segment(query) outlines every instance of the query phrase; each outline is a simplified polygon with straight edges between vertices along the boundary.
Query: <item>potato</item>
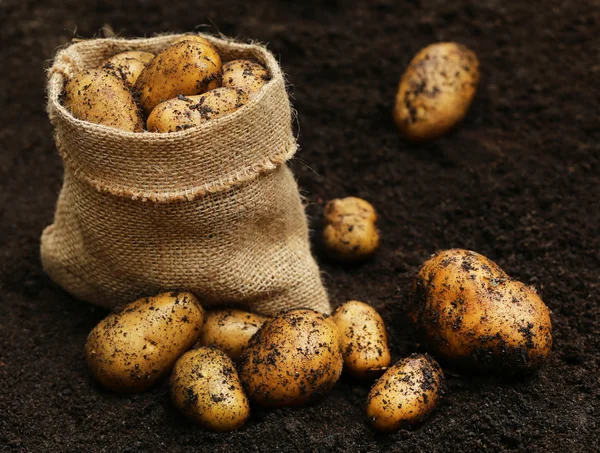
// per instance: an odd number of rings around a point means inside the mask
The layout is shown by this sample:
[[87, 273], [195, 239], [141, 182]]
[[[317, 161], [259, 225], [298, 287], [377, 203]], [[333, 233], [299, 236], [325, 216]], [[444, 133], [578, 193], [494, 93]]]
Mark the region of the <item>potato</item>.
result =
[[169, 292], [152, 297], [142, 298], [123, 307], [100, 322], [89, 334], [85, 348], [85, 356], [90, 370], [94, 378], [106, 387], [114, 391], [127, 392], [143, 391], [148, 388], [169, 371], [179, 356], [191, 347], [198, 338], [204, 319], [204, 311], [198, 301], [192, 294], [184, 292]]
[[372, 205], [362, 199], [353, 197], [330, 200], [324, 210], [324, 216], [325, 226], [323, 232], [323, 242], [330, 257], [339, 261], [352, 262], [361, 261], [371, 256], [379, 248], [380, 238], [375, 223], [377, 219], [377, 215]]
[[112, 72], [123, 80], [128, 87], [133, 87], [142, 71], [150, 61], [154, 58], [154, 54], [148, 52], [138, 51], [127, 51], [118, 54], [108, 59], [101, 67]]
[[511, 278], [494, 262], [475, 252], [459, 249], [451, 249], [436, 254], [422, 266], [413, 284], [410, 310], [412, 319], [421, 330], [430, 348], [446, 359], [487, 368], [502, 368], [507, 370], [530, 369], [540, 366], [549, 355], [552, 343], [550, 312], [533, 288]]
[[260, 329], [252, 338], [242, 356], [239, 368], [241, 380], [251, 401], [263, 406], [274, 407], [300, 405], [317, 399], [329, 391], [338, 380], [342, 370], [343, 364], [339, 334], [336, 326], [329, 316], [309, 309], [296, 309], [284, 312], [274, 318], [267, 320]]
[[217, 88], [201, 95], [185, 97], [181, 96], [161, 103], [153, 109], [147, 121], [147, 131], [163, 133], [180, 131], [191, 128], [213, 119], [229, 114], [244, 105], [248, 99], [247, 94], [240, 89], [230, 88]]
[[445, 389], [445, 381], [443, 373], [436, 361], [429, 355], [414, 354], [396, 363], [383, 374], [374, 384], [367, 399], [367, 416], [369, 421], [374, 428], [381, 431], [390, 432], [396, 431], [401, 428], [416, 425], [425, 420], [437, 406]]
[[340, 336], [344, 363], [344, 370], [355, 377], [362, 378], [368, 378], [378, 375], [389, 366], [391, 358], [387, 342], [387, 334], [383, 320], [374, 308], [367, 304], [357, 301], [350, 301], [343, 304], [336, 309], [332, 317], [338, 328]]
[[263, 66], [256, 62], [248, 60], [234, 60], [223, 64], [222, 86], [227, 87], [232, 87], [241, 88], [251, 96], [270, 80], [270, 75], [268, 70]]
[[101, 69], [81, 70], [66, 83], [62, 100], [63, 104], [76, 118], [94, 123], [100, 124], [132, 132], [141, 132], [143, 128], [143, 122], [138, 108], [133, 96], [121, 79], [109, 71]]
[[394, 112], [394, 118], [402, 134], [409, 140], [418, 142], [437, 138], [447, 133], [464, 118], [474, 98], [479, 79], [479, 63], [475, 53], [463, 45], [451, 42], [446, 42], [431, 45], [421, 50], [413, 59], [401, 79], [397, 94]]
[[204, 325], [198, 343], [203, 346], [210, 346], [215, 347], [223, 351], [232, 359], [237, 361], [251, 338], [268, 318], [260, 315], [237, 309], [222, 309], [218, 310], [209, 311], [206, 316]]
[[250, 413], [249, 403], [244, 391], [233, 363], [230, 358], [218, 349], [205, 347], [186, 352], [176, 363], [170, 380], [171, 396], [174, 405], [185, 415], [207, 429], [220, 432], [236, 430], [242, 426], [248, 418]]
[[149, 114], [158, 104], [181, 95], [186, 96], [200, 94], [218, 87], [220, 83], [222, 65], [220, 56], [211, 45], [196, 41], [184, 40], [168, 47], [159, 53], [144, 69], [137, 80], [135, 88], [139, 95], [139, 101], [145, 113]]
[[207, 39], [198, 35], [194, 34], [187, 34], [183, 36], [176, 39], [173, 43], [174, 44], [185, 41], [192, 41], [201, 43], [212, 46], [211, 42]]

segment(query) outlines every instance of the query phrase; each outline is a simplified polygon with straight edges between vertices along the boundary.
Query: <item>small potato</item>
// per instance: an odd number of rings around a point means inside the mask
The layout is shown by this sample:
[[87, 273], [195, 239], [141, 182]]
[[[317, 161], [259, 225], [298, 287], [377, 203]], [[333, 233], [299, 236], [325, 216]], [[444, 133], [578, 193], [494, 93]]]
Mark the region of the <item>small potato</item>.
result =
[[167, 133], [188, 129], [230, 113], [245, 105], [248, 100], [247, 94], [240, 89], [230, 88], [218, 88], [199, 95], [186, 97], [182, 96], [161, 103], [153, 109], [147, 121], [147, 130], [151, 132]]
[[463, 45], [452, 42], [446, 42], [431, 45], [421, 50], [413, 59], [401, 79], [398, 90], [394, 112], [394, 118], [402, 134], [409, 140], [418, 142], [437, 138], [447, 133], [464, 118], [474, 98], [479, 79], [479, 62], [475, 53]]
[[239, 369], [241, 380], [251, 401], [263, 406], [274, 407], [301, 405], [319, 398], [329, 391], [339, 378], [343, 365], [339, 335], [336, 325], [329, 316], [309, 309], [296, 309], [285, 312], [265, 322], [261, 328], [251, 339], [242, 356]]
[[142, 391], [148, 388], [171, 369], [177, 358], [192, 346], [198, 338], [204, 319], [204, 311], [195, 297], [190, 293], [181, 293], [172, 292], [140, 299], [123, 307], [100, 322], [89, 334], [85, 348], [86, 361], [94, 378], [109, 389], [120, 392], [129, 392]]
[[133, 96], [121, 79], [109, 71], [101, 69], [81, 70], [66, 83], [62, 100], [63, 104], [76, 118], [94, 123], [100, 124], [132, 132], [141, 132], [143, 128], [143, 122], [138, 108]]
[[376, 227], [377, 214], [372, 205], [362, 199], [353, 197], [331, 200], [324, 209], [324, 216], [325, 226], [323, 232], [323, 242], [330, 257], [339, 261], [352, 262], [361, 261], [371, 256], [378, 249], [380, 242], [379, 232]]
[[422, 266], [413, 285], [410, 310], [412, 319], [421, 330], [429, 346], [441, 356], [446, 359], [486, 368], [500, 368], [506, 370], [530, 369], [540, 366], [549, 355], [552, 343], [550, 312], [534, 289], [510, 278], [497, 264], [475, 252], [459, 249], [451, 249], [436, 254]]
[[233, 60], [223, 65], [222, 86], [229, 87], [234, 87], [242, 89], [251, 96], [270, 80], [270, 75], [268, 70], [263, 66], [256, 62], [248, 60]]
[[220, 56], [212, 46], [203, 42], [188, 40], [183, 40], [164, 49], [144, 68], [136, 83], [135, 88], [139, 95], [139, 101], [145, 113], [149, 114], [158, 104], [181, 95], [186, 96], [200, 94], [218, 87], [220, 83], [222, 65]]
[[218, 349], [205, 347], [186, 352], [176, 363], [170, 380], [171, 397], [174, 404], [182, 413], [208, 430], [220, 432], [231, 431], [238, 429], [245, 423], [249, 416], [250, 412], [249, 402], [245, 394], [233, 363], [230, 358]]
[[138, 51], [127, 51], [118, 54], [108, 59], [101, 67], [112, 72], [123, 80], [128, 87], [133, 87], [142, 71], [150, 62], [154, 58], [154, 54], [148, 52]]
[[387, 334], [383, 320], [374, 308], [367, 304], [357, 301], [350, 301], [343, 304], [336, 309], [332, 317], [338, 328], [341, 340], [345, 371], [358, 378], [368, 378], [378, 375], [389, 366], [391, 358], [387, 342]]
[[372, 426], [379, 431], [394, 432], [405, 426], [414, 426], [425, 420], [437, 406], [445, 389], [445, 381], [443, 373], [436, 361], [429, 355], [414, 354], [396, 363], [383, 374], [374, 384], [367, 399], [367, 417]]
[[210, 346], [218, 348], [227, 354], [232, 360], [237, 361], [251, 338], [268, 318], [260, 315], [237, 309], [223, 309], [221, 310], [208, 311], [200, 338], [198, 343], [203, 346]]

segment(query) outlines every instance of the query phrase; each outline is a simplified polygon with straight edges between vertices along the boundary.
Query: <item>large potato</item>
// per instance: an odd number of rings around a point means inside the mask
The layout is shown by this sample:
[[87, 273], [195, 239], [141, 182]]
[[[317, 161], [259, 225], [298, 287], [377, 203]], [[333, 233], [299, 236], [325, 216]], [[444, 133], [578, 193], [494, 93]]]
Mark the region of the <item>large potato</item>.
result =
[[367, 399], [367, 416], [369, 421], [374, 428], [381, 431], [392, 432], [406, 426], [412, 426], [420, 423], [425, 420], [437, 406], [445, 388], [445, 380], [442, 370], [434, 359], [426, 354], [412, 354], [412, 355], [396, 363], [383, 374], [374, 384]]
[[409, 140], [416, 141], [430, 140], [445, 134], [464, 118], [474, 98], [479, 79], [479, 63], [476, 54], [463, 45], [451, 42], [446, 42], [431, 45], [421, 50], [413, 59], [401, 79], [398, 90], [394, 112], [394, 118], [400, 130]]
[[132, 132], [139, 132], [143, 130], [143, 122], [138, 108], [133, 96], [121, 79], [109, 71], [101, 69], [90, 69], [78, 72], [66, 83], [62, 100], [63, 104], [76, 118], [121, 129]]
[[247, 94], [240, 89], [230, 88], [218, 88], [199, 95], [186, 97], [182, 96], [163, 102], [156, 106], [149, 116], [147, 122], [147, 130], [151, 132], [167, 133], [180, 131], [194, 127], [232, 112], [244, 105], [248, 99]]
[[203, 347], [186, 352], [176, 363], [170, 380], [171, 388], [171, 396], [175, 406], [181, 410], [183, 414], [189, 417], [207, 429], [220, 432], [236, 430], [242, 426], [249, 417], [250, 409], [248, 400], [244, 392], [234, 365], [229, 357], [216, 348]]
[[138, 51], [127, 51], [118, 54], [108, 59], [102, 66], [102, 68], [109, 70], [122, 79], [128, 87], [133, 87], [142, 71], [150, 62], [154, 58], [154, 54], [148, 52]]
[[220, 83], [222, 65], [220, 56], [212, 46], [202, 42], [190, 40], [184, 40], [168, 47], [159, 53], [146, 67], [139, 76], [135, 87], [139, 95], [139, 101], [146, 114], [150, 113], [158, 104], [181, 95], [186, 96], [200, 94], [218, 87]]
[[240, 378], [251, 400], [260, 405], [273, 407], [299, 405], [314, 400], [328, 392], [337, 381], [341, 373], [343, 365], [339, 335], [335, 324], [328, 315], [322, 314], [309, 309], [297, 309], [285, 312], [265, 322], [262, 327], [252, 338], [242, 356], [240, 364]]
[[242, 89], [247, 92], [250, 96], [259, 91], [261, 87], [265, 85], [270, 79], [269, 71], [263, 66], [256, 62], [248, 60], [234, 60], [223, 64], [222, 86], [227, 87], [234, 87]]
[[197, 299], [190, 293], [177, 293], [173, 292], [140, 299], [123, 307], [100, 322], [89, 334], [85, 348], [85, 356], [90, 370], [94, 378], [111, 390], [123, 392], [145, 390], [171, 369], [177, 358], [192, 346], [198, 338], [204, 319], [204, 312]]
[[193, 41], [202, 43], [208, 45], [212, 46], [211, 42], [207, 39], [198, 35], [194, 34], [187, 34], [183, 36], [176, 39], [173, 43], [174, 44], [185, 41]]
[[451, 249], [436, 254], [422, 266], [413, 285], [411, 317], [424, 334], [429, 346], [444, 358], [487, 368], [524, 369], [537, 367], [548, 357], [552, 343], [550, 312], [533, 288], [512, 279], [492, 261], [475, 252], [459, 249]]
[[368, 378], [378, 375], [389, 366], [391, 359], [387, 341], [387, 334], [383, 320], [374, 308], [367, 304], [357, 301], [349, 301], [339, 306], [333, 313], [332, 317], [338, 328], [340, 336], [344, 361], [344, 370], [354, 376], [361, 378]]

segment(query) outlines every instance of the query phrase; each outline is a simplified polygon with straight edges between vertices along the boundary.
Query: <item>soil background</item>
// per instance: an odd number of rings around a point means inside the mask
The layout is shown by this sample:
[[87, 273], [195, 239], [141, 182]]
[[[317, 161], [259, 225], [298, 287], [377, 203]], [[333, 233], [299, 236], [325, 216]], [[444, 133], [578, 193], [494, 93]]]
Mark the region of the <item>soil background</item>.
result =
[[[498, 451], [599, 452], [600, 278], [600, 39], [600, 1], [420, 0], [326, 1], [144, 1], [2, 0], [0, 8], [0, 450], [41, 452], [244, 451]], [[150, 36], [159, 32], [200, 30], [265, 42], [278, 57], [288, 77], [297, 115], [300, 150], [292, 165], [306, 198], [314, 232], [325, 200], [354, 194], [372, 202], [379, 211], [383, 243], [375, 258], [361, 266], [346, 268], [327, 262], [314, 244], [334, 306], [348, 299], [368, 301], [380, 311], [388, 326], [394, 359], [419, 349], [406, 318], [407, 289], [420, 264], [439, 248], [466, 247], [487, 255], [513, 276], [535, 286], [552, 312], [555, 347], [546, 365], [532, 376], [516, 379], [460, 373], [445, 366], [450, 389], [436, 414], [418, 430], [379, 435], [365, 424], [364, 406], [369, 386], [343, 379], [326, 399], [310, 407], [255, 412], [241, 431], [227, 434], [206, 433], [182, 417], [170, 405], [165, 382], [145, 394], [121, 396], [102, 390], [88, 376], [82, 354], [87, 333], [107, 313], [70, 297], [43, 274], [38, 257], [41, 230], [51, 222], [63, 172], [45, 110], [45, 71], [57, 48], [75, 37], [98, 37], [106, 24], [122, 36]], [[414, 54], [428, 43], [443, 40], [458, 40], [478, 52], [483, 76], [476, 99], [464, 123], [452, 134], [430, 145], [409, 145], [399, 137], [391, 116], [398, 79]]]

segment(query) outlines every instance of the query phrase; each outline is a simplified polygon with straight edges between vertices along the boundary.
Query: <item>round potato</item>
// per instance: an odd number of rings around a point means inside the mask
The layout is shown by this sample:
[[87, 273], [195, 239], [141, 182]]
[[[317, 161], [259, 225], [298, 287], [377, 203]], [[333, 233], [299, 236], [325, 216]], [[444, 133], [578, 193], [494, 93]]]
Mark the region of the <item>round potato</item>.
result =
[[550, 353], [552, 342], [550, 312], [534, 289], [512, 279], [494, 262], [475, 252], [459, 249], [451, 249], [436, 254], [422, 266], [413, 284], [411, 303], [411, 318], [420, 328], [429, 346], [444, 358], [487, 368], [502, 368], [506, 370], [528, 369], [540, 366]]
[[143, 128], [143, 122], [138, 108], [133, 96], [121, 79], [109, 71], [101, 69], [81, 70], [66, 83], [62, 100], [63, 104], [76, 118], [94, 123], [100, 124], [132, 132], [141, 132]]
[[201, 95], [191, 96], [182, 96], [163, 102], [156, 106], [149, 116], [147, 122], [147, 130], [151, 132], [167, 133], [188, 129], [230, 113], [245, 105], [248, 100], [247, 94], [240, 89], [232, 88], [217, 88]]
[[192, 346], [199, 336], [204, 319], [204, 311], [196, 298], [190, 293], [179, 293], [173, 292], [140, 299], [123, 307], [100, 322], [89, 334], [85, 348], [85, 357], [93, 377], [107, 388], [121, 392], [129, 392], [142, 391], [148, 388], [171, 369], [177, 358]]
[[332, 317], [338, 328], [341, 341], [344, 364], [344, 370], [355, 377], [362, 378], [368, 378], [378, 375], [389, 366], [391, 359], [387, 341], [387, 334], [383, 320], [374, 308], [367, 304], [357, 301], [350, 301], [343, 304], [336, 309]]
[[426, 419], [437, 406], [445, 388], [445, 381], [443, 373], [436, 361], [430, 355], [412, 354], [412, 355], [396, 363], [383, 374], [374, 384], [367, 399], [367, 417], [372, 426], [379, 431], [393, 432], [403, 427], [417, 425]]
[[431, 45], [421, 50], [413, 59], [401, 79], [398, 90], [394, 112], [394, 118], [402, 134], [411, 141], [424, 141], [437, 138], [445, 134], [464, 118], [474, 98], [479, 79], [479, 63], [475, 53], [463, 45], [452, 42], [446, 42]]
[[135, 88], [139, 95], [139, 101], [145, 113], [149, 114], [158, 104], [181, 95], [186, 96], [200, 94], [218, 87], [220, 83], [222, 65], [220, 56], [212, 46], [203, 42], [188, 40], [183, 40], [164, 49], [144, 68], [136, 83]]
[[201, 335], [198, 342], [201, 346], [210, 346], [215, 347], [223, 351], [233, 360], [237, 361], [251, 338], [268, 318], [260, 315], [237, 309], [222, 309], [220, 310], [214, 310], [207, 313]]
[[300, 405], [315, 400], [329, 391], [339, 378], [343, 365], [339, 335], [335, 324], [328, 315], [322, 314], [309, 309], [298, 309], [285, 312], [265, 322], [261, 328], [252, 338], [242, 356], [239, 369], [241, 380], [251, 401], [264, 406], [273, 407]]
[[102, 68], [111, 71], [123, 80], [128, 87], [133, 87], [142, 71], [150, 62], [154, 58], [154, 54], [148, 52], [138, 51], [127, 51], [118, 54], [108, 59], [102, 66]]
[[172, 402], [185, 415], [211, 431], [225, 432], [239, 429], [248, 419], [250, 412], [249, 402], [245, 394], [233, 363], [230, 358], [218, 349], [205, 347], [186, 352], [175, 364], [170, 382]]
[[270, 80], [270, 75], [268, 70], [263, 66], [256, 62], [248, 60], [234, 60], [223, 64], [222, 86], [229, 87], [234, 87], [242, 89], [251, 96], [255, 93]]

